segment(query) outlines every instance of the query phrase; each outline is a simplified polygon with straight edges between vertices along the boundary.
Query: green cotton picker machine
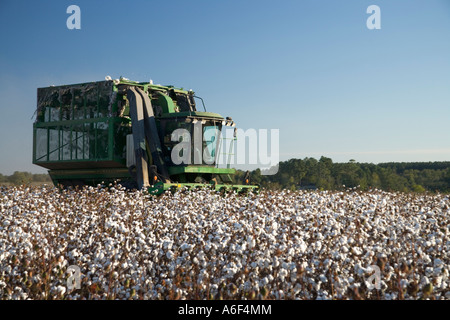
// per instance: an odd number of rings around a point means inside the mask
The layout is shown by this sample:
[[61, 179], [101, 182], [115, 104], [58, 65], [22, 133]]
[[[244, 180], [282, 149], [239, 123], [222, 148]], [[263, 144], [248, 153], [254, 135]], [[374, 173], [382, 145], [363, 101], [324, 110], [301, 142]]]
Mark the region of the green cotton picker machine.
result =
[[86, 185], [108, 184], [117, 181], [129, 189], [147, 189], [151, 194], [158, 195], [167, 190], [174, 190], [185, 187], [189, 188], [206, 187], [219, 191], [236, 190], [237, 192], [256, 191], [258, 187], [249, 183], [248, 173], [240, 183], [233, 183], [233, 175], [236, 171], [228, 166], [220, 169], [217, 161], [220, 150], [222, 126], [234, 126], [233, 121], [218, 114], [204, 111], [197, 111], [194, 92], [171, 86], [155, 85], [151, 82], [135, 82], [124, 78], [113, 80], [107, 76], [105, 81], [37, 88], [37, 114], [33, 129], [33, 163], [48, 169], [50, 177], [55, 185], [67, 188]]

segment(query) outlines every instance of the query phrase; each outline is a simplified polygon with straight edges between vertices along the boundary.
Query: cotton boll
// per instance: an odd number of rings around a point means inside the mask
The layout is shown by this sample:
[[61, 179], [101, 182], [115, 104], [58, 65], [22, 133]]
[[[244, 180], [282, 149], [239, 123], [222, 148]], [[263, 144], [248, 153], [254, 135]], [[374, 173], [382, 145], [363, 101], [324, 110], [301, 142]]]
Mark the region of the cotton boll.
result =
[[56, 288], [58, 295], [62, 296], [62, 294], [63, 296], [66, 291], [66, 288], [63, 286], [59, 286]]
[[174, 256], [174, 253], [170, 250], [168, 250], [166, 254], [166, 257], [170, 260], [172, 260]]

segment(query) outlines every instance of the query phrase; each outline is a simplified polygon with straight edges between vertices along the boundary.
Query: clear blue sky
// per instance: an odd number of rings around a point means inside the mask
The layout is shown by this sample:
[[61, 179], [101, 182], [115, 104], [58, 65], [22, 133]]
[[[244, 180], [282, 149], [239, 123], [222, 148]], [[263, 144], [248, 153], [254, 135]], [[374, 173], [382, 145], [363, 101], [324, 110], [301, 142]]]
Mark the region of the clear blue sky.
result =
[[[103, 80], [106, 75], [116, 78], [123, 76], [136, 81], [153, 81], [192, 89], [205, 100], [208, 110], [232, 117], [241, 128], [280, 128], [280, 159], [328, 156], [336, 162], [345, 162], [351, 159], [361, 162], [412, 161], [441, 161], [450, 159], [450, 0], [351, 0], [237, 1], [233, 0], [149, 1], [45, 1], [0, 0], [0, 173], [9, 174], [16, 170], [40, 173], [46, 171], [32, 164], [32, 118], [36, 104], [36, 88], [44, 86]], [[76, 3], [81, 9], [81, 30], [68, 30], [66, 7]], [[368, 30], [366, 8], [373, 3], [381, 8], [381, 30]]]

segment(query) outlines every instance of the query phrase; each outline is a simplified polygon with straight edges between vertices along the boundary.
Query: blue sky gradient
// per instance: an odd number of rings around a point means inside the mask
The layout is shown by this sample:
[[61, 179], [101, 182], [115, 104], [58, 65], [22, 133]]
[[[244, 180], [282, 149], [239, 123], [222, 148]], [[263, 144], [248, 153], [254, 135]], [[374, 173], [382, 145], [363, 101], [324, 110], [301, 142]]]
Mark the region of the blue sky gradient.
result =
[[[2, 42], [0, 49], [0, 173], [9, 174], [16, 170], [38, 173], [47, 171], [32, 164], [32, 127], [37, 87], [103, 80], [106, 75], [116, 78], [123, 76], [135, 81], [149, 81], [192, 89], [205, 100], [208, 110], [232, 117], [240, 128], [280, 128], [280, 159], [328, 156], [336, 162], [345, 162], [352, 158], [359, 162], [416, 161], [450, 161], [450, 0], [418, 0], [365, 0], [221, 1], [202, 0], [182, 1], [22, 1], [0, 0], [0, 31]], [[81, 30], [68, 30], [66, 7], [76, 3], [81, 9]], [[366, 8], [373, 3], [381, 8], [381, 30], [368, 30]]]

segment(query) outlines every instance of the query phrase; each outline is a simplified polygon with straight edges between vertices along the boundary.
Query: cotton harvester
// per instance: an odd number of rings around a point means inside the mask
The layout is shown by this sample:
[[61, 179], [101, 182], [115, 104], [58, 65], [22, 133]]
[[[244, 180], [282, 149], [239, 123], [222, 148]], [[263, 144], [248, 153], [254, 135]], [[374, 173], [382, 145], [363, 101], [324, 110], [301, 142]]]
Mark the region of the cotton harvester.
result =
[[33, 163], [48, 169], [53, 182], [56, 186], [71, 187], [87, 185], [107, 184], [117, 181], [128, 188], [147, 189], [151, 194], [158, 195], [169, 189], [205, 187], [206, 186], [218, 191], [235, 190], [241, 192], [258, 189], [258, 186], [249, 184], [248, 173], [241, 183], [233, 183], [234, 168], [220, 168], [217, 161], [220, 150], [222, 126], [235, 126], [231, 118], [225, 118], [218, 114], [204, 111], [197, 111], [196, 104], [197, 97], [193, 91], [171, 86], [155, 85], [151, 82], [136, 82], [123, 78], [114, 80], [107, 76], [105, 81], [37, 88], [37, 114], [33, 129]]

